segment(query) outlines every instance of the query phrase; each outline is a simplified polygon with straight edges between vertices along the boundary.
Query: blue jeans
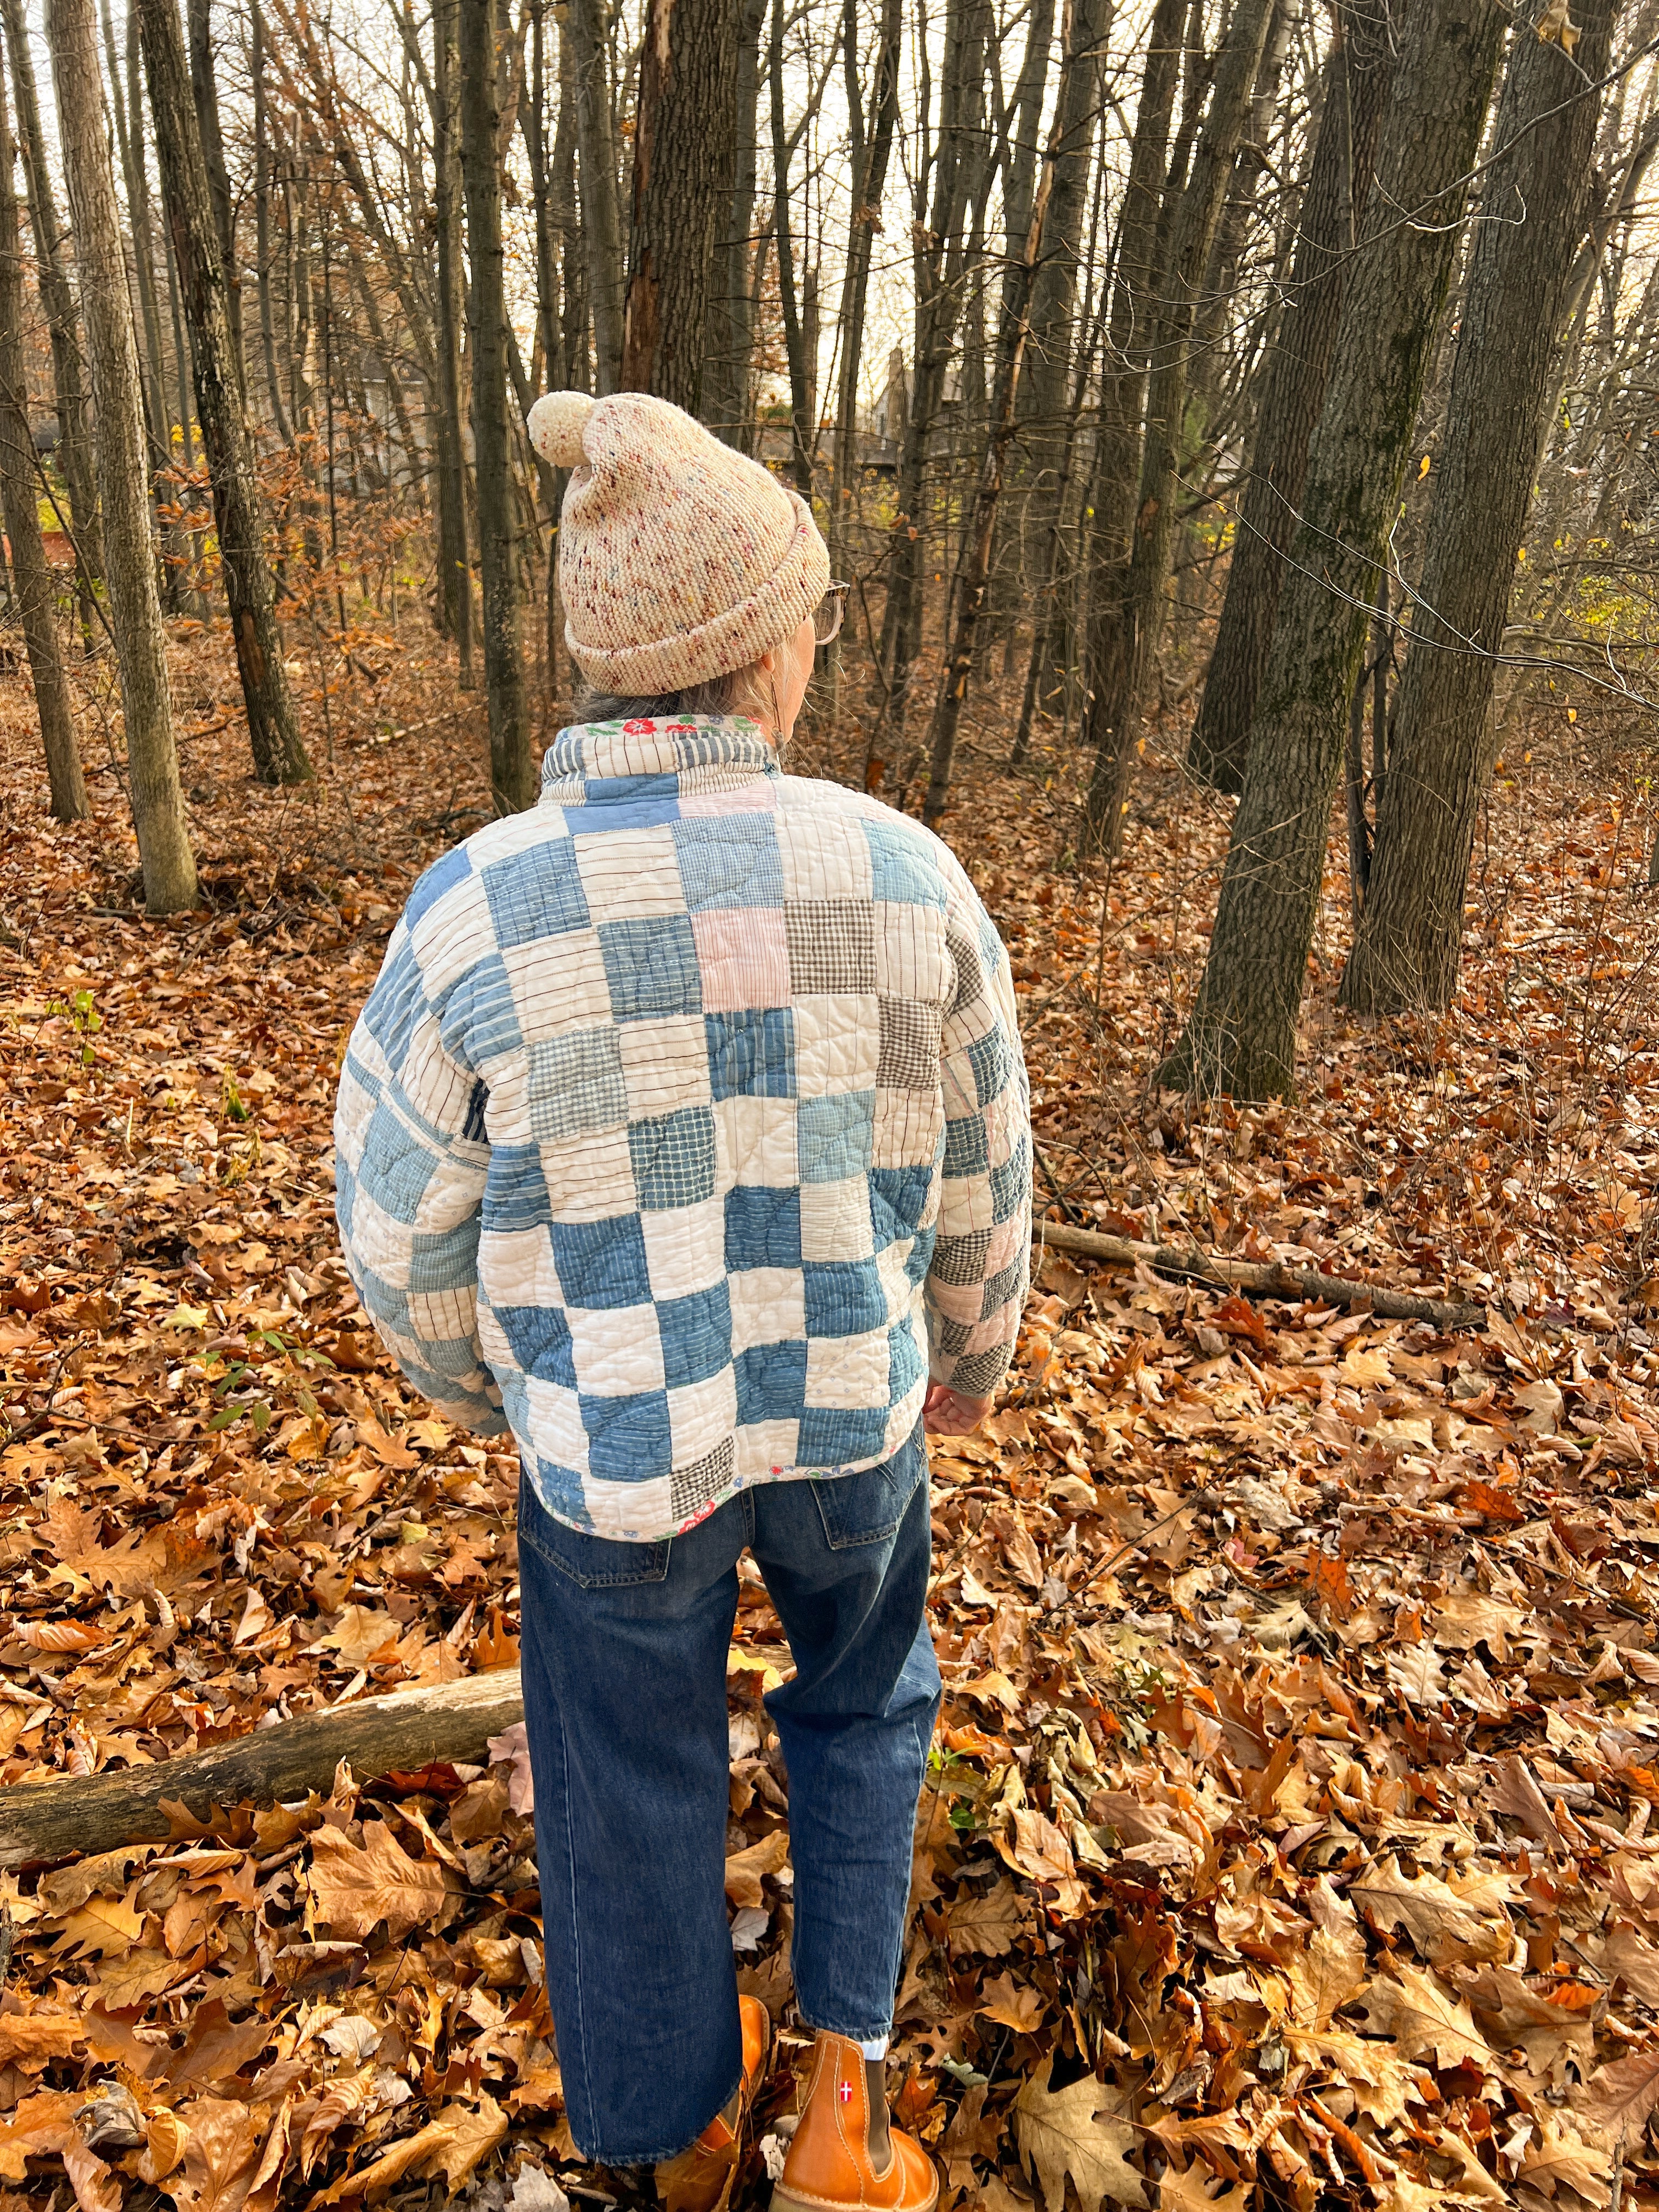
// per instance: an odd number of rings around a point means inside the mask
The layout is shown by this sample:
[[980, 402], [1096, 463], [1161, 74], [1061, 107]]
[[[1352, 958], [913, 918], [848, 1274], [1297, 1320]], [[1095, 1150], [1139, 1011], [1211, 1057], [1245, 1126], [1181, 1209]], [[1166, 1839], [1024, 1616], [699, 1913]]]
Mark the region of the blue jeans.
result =
[[788, 1637], [797, 1672], [765, 1698], [787, 1765], [795, 1911], [792, 1963], [799, 2014], [806, 2025], [865, 2041], [888, 2033], [902, 1952], [915, 1816], [939, 1698], [939, 1676], [924, 1613], [931, 1537], [925, 1449], [920, 1430], [889, 1462], [854, 1474], [778, 1482], [743, 1492], [681, 1536], [653, 1544], [596, 1539], [551, 1519], [523, 1483], [519, 1522], [524, 1698], [532, 1765], [548, 1983], [570, 2129], [585, 2156], [614, 2166], [670, 2157], [694, 2140], [738, 2086], [742, 2054], [733, 1957], [724, 1891], [729, 1761], [726, 1674], [744, 1548], [753, 1553]]

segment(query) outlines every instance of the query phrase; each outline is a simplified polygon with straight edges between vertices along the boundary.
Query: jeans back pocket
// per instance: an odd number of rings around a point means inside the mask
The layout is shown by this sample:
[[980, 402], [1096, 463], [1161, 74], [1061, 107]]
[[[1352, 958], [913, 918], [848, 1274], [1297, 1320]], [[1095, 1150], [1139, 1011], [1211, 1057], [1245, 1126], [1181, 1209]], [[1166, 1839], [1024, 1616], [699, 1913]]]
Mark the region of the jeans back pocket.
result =
[[812, 1479], [811, 1484], [828, 1544], [834, 1550], [888, 1540], [895, 1534], [927, 1470], [926, 1452], [919, 1430], [890, 1460], [877, 1466], [842, 1475]]
[[541, 1504], [527, 1480], [520, 1480], [518, 1540], [582, 1589], [618, 1589], [665, 1581], [668, 1571], [672, 1539], [641, 1542], [600, 1538], [576, 1529], [552, 1517]]

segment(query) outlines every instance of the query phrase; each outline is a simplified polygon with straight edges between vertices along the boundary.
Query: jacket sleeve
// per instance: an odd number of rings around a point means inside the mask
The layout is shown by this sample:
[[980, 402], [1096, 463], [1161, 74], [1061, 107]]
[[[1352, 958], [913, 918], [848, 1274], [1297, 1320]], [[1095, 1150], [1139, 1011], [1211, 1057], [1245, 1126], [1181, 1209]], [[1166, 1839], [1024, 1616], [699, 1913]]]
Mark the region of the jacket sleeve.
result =
[[477, 1330], [477, 1259], [481, 1205], [491, 1157], [484, 1129], [485, 1085], [447, 1050], [403, 921], [399, 921], [378, 981], [349, 1039], [335, 1117], [337, 1218], [348, 1269], [366, 1311], [406, 1376], [451, 1420], [483, 1433], [504, 1428], [501, 1391], [483, 1358]]
[[1031, 1157], [1029, 1084], [1021, 1047], [1011, 969], [1006, 950], [967, 878], [957, 871], [947, 914], [947, 941], [953, 972], [952, 994], [943, 1024], [940, 1051], [946, 1130], [937, 1237], [925, 1290], [932, 1379], [974, 1398], [993, 1395], [1011, 1361], [1030, 1279]]

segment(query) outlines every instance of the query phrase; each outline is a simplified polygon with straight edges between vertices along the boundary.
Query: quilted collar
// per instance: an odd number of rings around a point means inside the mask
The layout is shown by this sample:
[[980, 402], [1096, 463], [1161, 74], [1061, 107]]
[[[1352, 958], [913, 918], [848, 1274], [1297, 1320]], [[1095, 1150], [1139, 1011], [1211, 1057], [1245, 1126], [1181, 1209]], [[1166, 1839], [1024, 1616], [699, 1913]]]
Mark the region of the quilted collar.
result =
[[606, 801], [652, 790], [668, 794], [732, 788], [762, 775], [781, 775], [775, 746], [758, 725], [738, 716], [683, 716], [593, 722], [566, 728], [559, 732], [543, 757], [542, 801], [567, 807]]

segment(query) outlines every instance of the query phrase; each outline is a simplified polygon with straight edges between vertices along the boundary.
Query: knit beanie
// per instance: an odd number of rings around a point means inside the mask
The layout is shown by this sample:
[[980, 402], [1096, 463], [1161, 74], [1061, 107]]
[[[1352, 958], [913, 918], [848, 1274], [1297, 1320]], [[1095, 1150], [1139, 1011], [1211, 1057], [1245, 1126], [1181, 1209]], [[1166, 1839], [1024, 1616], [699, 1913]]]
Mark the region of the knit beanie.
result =
[[761, 465], [718, 441], [690, 415], [665, 401], [634, 392], [601, 398], [566, 391], [539, 398], [527, 417], [531, 443], [550, 465], [573, 471], [563, 501], [558, 565], [568, 647], [588, 682], [603, 693], [639, 698], [683, 690], [751, 664], [789, 637], [823, 598], [830, 582], [829, 554], [806, 502]]

